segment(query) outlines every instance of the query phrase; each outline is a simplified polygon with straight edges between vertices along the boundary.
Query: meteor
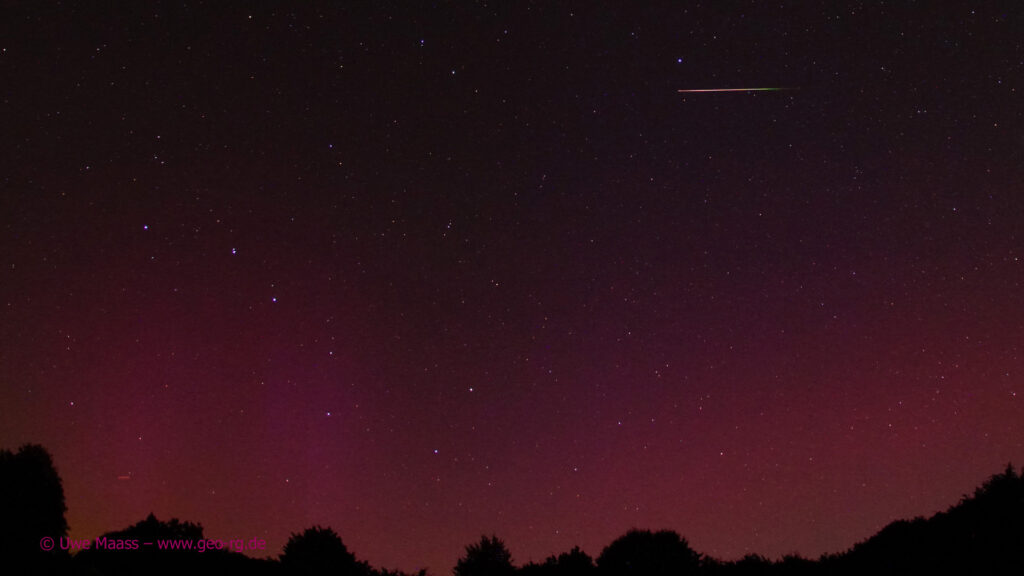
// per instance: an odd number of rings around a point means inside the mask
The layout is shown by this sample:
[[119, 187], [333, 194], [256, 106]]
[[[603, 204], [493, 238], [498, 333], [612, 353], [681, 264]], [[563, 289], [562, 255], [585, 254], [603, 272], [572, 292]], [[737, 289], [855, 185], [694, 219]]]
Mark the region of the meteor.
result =
[[680, 93], [695, 93], [718, 92], [743, 92], [766, 91], [777, 91], [792, 90], [796, 88], [778, 87], [758, 87], [754, 88], [722, 88], [700, 89], [686, 89], [676, 90]]

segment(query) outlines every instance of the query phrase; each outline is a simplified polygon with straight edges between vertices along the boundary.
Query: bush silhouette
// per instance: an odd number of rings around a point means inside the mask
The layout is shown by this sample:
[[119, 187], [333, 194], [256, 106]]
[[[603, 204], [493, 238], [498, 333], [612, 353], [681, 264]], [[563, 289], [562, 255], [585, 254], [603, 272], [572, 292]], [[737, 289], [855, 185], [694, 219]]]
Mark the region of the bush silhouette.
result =
[[686, 541], [673, 531], [631, 530], [613, 542], [603, 550], [597, 561], [597, 566], [602, 576], [681, 576], [698, 572], [700, 565], [700, 555], [691, 549]]
[[592, 576], [596, 571], [596, 567], [592, 558], [577, 546], [568, 552], [560, 554], [557, 557], [551, 556], [546, 563], [550, 563], [560, 576]]
[[340, 537], [333, 529], [314, 526], [299, 534], [292, 534], [285, 546], [280, 561], [287, 574], [306, 575], [332, 574], [338, 576], [367, 576], [370, 572], [369, 566], [356, 560], [355, 556], [347, 548]]
[[186, 522], [173, 518], [169, 521], [159, 521], [154, 514], [150, 513], [147, 518], [121, 531], [108, 532], [103, 536], [109, 539], [137, 539], [141, 541], [154, 542], [159, 539], [168, 540], [174, 539], [181, 540], [199, 540], [204, 538], [204, 532], [201, 524]]
[[160, 521], [152, 513], [147, 518], [123, 530], [108, 532], [93, 541], [93, 546], [76, 554], [73, 563], [77, 573], [82, 574], [112, 576], [143, 574], [154, 576], [221, 574], [242, 573], [249, 574], [266, 574], [275, 567], [264, 560], [257, 560], [229, 550], [210, 548], [200, 552], [198, 548], [169, 550], [160, 548], [159, 541], [191, 541], [194, 546], [205, 537], [201, 524], [176, 520]]
[[453, 571], [455, 576], [511, 576], [515, 571], [510, 553], [503, 542], [495, 536], [482, 536], [479, 542], [467, 546], [465, 556], [459, 559]]
[[518, 571], [518, 576], [595, 576], [596, 568], [592, 558], [577, 546], [568, 552], [550, 556], [541, 564], [531, 562], [521, 567]]

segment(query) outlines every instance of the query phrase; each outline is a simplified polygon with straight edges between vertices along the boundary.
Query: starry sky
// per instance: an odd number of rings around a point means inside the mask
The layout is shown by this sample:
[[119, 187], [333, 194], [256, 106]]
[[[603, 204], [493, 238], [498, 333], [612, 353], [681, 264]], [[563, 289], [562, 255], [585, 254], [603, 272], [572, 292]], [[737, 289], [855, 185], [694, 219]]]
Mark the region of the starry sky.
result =
[[[52, 452], [64, 481], [72, 536], [85, 538], [128, 526], [150, 513], [202, 523], [209, 538], [264, 537], [275, 555], [290, 534], [316, 524], [333, 526], [356, 556], [378, 566], [447, 574], [468, 543], [495, 532], [520, 564], [579, 546], [592, 555], [631, 527], [677, 530], [700, 552], [722, 557], [839, 552], [893, 520], [943, 510], [1009, 461], [1024, 463], [1024, 54], [1020, 3], [656, 2], [629, 4], [489, 2], [260, 4], [233, 2], [7, 3], [0, 24], [0, 447], [39, 442]], [[787, 87], [771, 92], [679, 93], [681, 89]]]

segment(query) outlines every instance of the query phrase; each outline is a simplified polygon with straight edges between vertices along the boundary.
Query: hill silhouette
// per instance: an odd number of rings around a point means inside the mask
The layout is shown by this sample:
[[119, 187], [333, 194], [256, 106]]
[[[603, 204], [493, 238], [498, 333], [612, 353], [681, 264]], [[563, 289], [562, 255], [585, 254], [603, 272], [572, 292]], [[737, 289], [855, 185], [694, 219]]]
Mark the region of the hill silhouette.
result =
[[[894, 521], [871, 537], [840, 553], [826, 555], [814, 560], [789, 555], [776, 562], [754, 554], [735, 561], [722, 561], [693, 551], [684, 537], [673, 531], [631, 530], [605, 547], [595, 560], [577, 547], [568, 552], [548, 557], [544, 562], [515, 567], [508, 547], [495, 534], [468, 545], [452, 572], [456, 576], [685, 576], [691, 574], [723, 575], [898, 574], [939, 573], [988, 574], [1024, 574], [1024, 475], [1009, 465], [951, 507], [932, 516]], [[292, 535], [279, 558], [256, 558], [240, 553], [238, 546], [213, 546], [200, 524], [172, 519], [164, 522], [151, 515], [132, 526], [89, 540], [89, 546], [69, 554], [62, 482], [49, 453], [40, 445], [24, 445], [16, 452], [0, 451], [0, 573], [62, 574], [91, 576], [241, 574], [269, 575], [410, 576], [402, 572], [377, 568], [357, 559], [334, 530], [317, 526]], [[206, 542], [191, 549], [167, 549], [156, 544], [169, 541]], [[49, 551], [41, 550], [40, 543], [50, 537], [57, 544]], [[428, 576], [423, 569], [414, 576]]]

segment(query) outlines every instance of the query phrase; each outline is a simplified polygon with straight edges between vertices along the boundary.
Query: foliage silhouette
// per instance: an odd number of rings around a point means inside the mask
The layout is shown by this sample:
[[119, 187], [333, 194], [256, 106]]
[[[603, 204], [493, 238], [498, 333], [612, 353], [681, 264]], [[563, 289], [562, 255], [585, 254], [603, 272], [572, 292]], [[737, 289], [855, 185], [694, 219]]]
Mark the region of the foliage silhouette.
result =
[[[900, 574], [939, 573], [992, 574], [1024, 574], [1024, 475], [1009, 465], [950, 508], [931, 517], [893, 521], [875, 535], [841, 553], [825, 555], [814, 561], [790, 554], [775, 562], [753, 553], [735, 561], [723, 561], [698, 554], [674, 531], [631, 530], [608, 545], [595, 561], [579, 548], [516, 569], [505, 543], [495, 536], [483, 536], [469, 547], [453, 569], [454, 576], [683, 576], [697, 573], [716, 576]], [[278, 559], [257, 559], [226, 550], [165, 550], [137, 545], [132, 549], [93, 547], [71, 555], [61, 550], [44, 554], [39, 549], [39, 539], [45, 536], [59, 540], [68, 532], [62, 482], [47, 451], [39, 445], [25, 445], [16, 453], [0, 449], [0, 573], [18, 573], [102, 576], [141, 574], [161, 576], [217, 574], [294, 575], [331, 574], [343, 576], [410, 576], [402, 572], [373, 568], [350, 552], [334, 530], [315, 526], [291, 537]], [[155, 542], [159, 540], [203, 540], [203, 526], [174, 519], [164, 522], [151, 515], [124, 530], [105, 533], [101, 538], [104, 542]], [[428, 576], [422, 569], [414, 576]]]
[[491, 537], [482, 536], [479, 542], [467, 546], [465, 556], [459, 559], [453, 571], [455, 576], [512, 576], [515, 571], [510, 553], [503, 541], [492, 535]]
[[681, 576], [698, 572], [700, 566], [700, 555], [691, 549], [685, 539], [675, 532], [666, 530], [655, 532], [633, 529], [604, 548], [597, 560], [597, 567], [602, 576]]
[[958, 504], [927, 519], [900, 520], [889, 524], [873, 537], [856, 545], [844, 554], [829, 556], [822, 559], [821, 564], [837, 573], [852, 574], [868, 570], [877, 574], [895, 574], [913, 572], [947, 572], [1001, 574], [1024, 574], [1024, 475], [1017, 474], [1011, 464], [1002, 473], [992, 476], [970, 496], [965, 495]]
[[549, 557], [546, 563], [552, 566], [553, 571], [563, 576], [592, 576], [596, 571], [596, 566], [592, 558], [577, 546], [568, 552], [560, 554], [556, 557]]
[[577, 546], [568, 552], [550, 556], [541, 564], [531, 562], [518, 569], [518, 576], [596, 576], [596, 567], [592, 558]]
[[415, 574], [410, 574], [399, 570], [381, 569], [373, 568], [372, 571], [371, 576], [428, 576], [426, 569], [419, 569]]
[[188, 541], [197, 542], [205, 538], [201, 524], [176, 520], [160, 521], [151, 513], [147, 518], [123, 530], [108, 532], [93, 540], [90, 548], [77, 553], [74, 558], [75, 573], [82, 574], [113, 576], [143, 574], [163, 576], [186, 574], [190, 575], [238, 573], [255, 574], [271, 574], [276, 567], [264, 560], [257, 560], [226, 549], [193, 550], [162, 550], [158, 548], [157, 541]]
[[314, 526], [299, 534], [292, 534], [281, 555], [281, 564], [287, 574], [304, 575], [332, 574], [339, 576], [370, 576], [371, 570], [365, 562], [357, 561], [355, 555], [349, 551], [338, 534], [333, 529]]
[[51, 551], [42, 551], [40, 543], [44, 537], [52, 538], [55, 543], [67, 535], [68, 527], [65, 516], [67, 510], [61, 479], [55, 468], [49, 452], [39, 444], [25, 444], [15, 454], [8, 450], [0, 450], [0, 560], [7, 562], [29, 562], [38, 568], [38, 574], [62, 570], [69, 558], [57, 543]]
[[768, 559], [758, 554], [747, 554], [735, 564], [739, 573], [753, 575], [764, 575], [771, 574], [774, 567], [772, 562]]

